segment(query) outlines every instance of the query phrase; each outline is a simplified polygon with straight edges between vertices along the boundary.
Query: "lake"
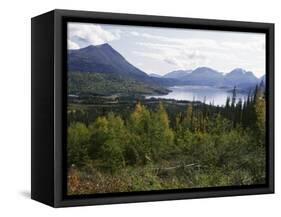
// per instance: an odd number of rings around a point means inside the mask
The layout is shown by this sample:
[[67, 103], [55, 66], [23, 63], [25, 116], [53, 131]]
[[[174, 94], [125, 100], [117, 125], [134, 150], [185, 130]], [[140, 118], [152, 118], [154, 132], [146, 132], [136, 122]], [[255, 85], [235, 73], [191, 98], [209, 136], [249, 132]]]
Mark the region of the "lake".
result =
[[[204, 98], [207, 104], [212, 103], [215, 105], [225, 105], [226, 100], [228, 96], [232, 97], [232, 92], [229, 92], [229, 89], [215, 87], [207, 86], [199, 86], [188, 85], [184, 86], [176, 86], [168, 88], [173, 91], [166, 95], [161, 95], [147, 96], [146, 98], [160, 98], [169, 99], [194, 101], [192, 100], [204, 102]], [[239, 93], [237, 93], [237, 102], [240, 98], [243, 102], [247, 98], [247, 94]]]

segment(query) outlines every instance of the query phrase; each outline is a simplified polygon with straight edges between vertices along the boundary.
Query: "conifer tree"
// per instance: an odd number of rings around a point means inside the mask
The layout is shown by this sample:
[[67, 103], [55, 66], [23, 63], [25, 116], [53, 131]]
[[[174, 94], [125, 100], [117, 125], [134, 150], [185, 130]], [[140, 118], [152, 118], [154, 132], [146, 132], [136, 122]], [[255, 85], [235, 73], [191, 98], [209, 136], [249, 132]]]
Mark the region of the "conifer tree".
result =
[[169, 118], [165, 109], [163, 103], [160, 102], [156, 111], [152, 113], [152, 118], [151, 116], [152, 121], [150, 124], [149, 130], [149, 134], [151, 137], [151, 144], [153, 156], [154, 159], [159, 160], [161, 157], [162, 154], [164, 156], [167, 152], [173, 148], [172, 145], [173, 145], [174, 135], [172, 129], [170, 129], [169, 122]]
[[255, 104], [255, 107], [256, 119], [257, 117], [256, 122], [259, 133], [259, 137], [261, 141], [262, 144], [264, 144], [265, 136], [265, 118], [266, 114], [265, 109], [265, 100], [261, 93], [257, 93]]

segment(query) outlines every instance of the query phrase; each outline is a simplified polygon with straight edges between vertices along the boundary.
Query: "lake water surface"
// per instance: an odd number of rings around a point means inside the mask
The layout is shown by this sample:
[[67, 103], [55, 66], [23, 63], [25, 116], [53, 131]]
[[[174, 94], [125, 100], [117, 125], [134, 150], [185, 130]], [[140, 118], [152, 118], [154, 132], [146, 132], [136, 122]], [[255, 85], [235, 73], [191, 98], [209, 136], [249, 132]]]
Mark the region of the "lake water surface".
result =
[[[228, 96], [232, 97], [232, 92], [227, 89], [220, 88], [216, 87], [206, 86], [198, 86], [188, 85], [186, 86], [176, 86], [168, 88], [173, 91], [166, 95], [156, 96], [157, 95], [151, 96], [147, 96], [147, 98], [153, 98], [151, 97], [158, 98], [171, 99], [192, 101], [192, 100], [204, 102], [204, 98], [207, 104], [212, 103], [214, 103], [214, 105], [225, 105], [226, 100]], [[247, 94], [237, 93], [237, 102], [240, 98], [243, 102], [247, 97]]]

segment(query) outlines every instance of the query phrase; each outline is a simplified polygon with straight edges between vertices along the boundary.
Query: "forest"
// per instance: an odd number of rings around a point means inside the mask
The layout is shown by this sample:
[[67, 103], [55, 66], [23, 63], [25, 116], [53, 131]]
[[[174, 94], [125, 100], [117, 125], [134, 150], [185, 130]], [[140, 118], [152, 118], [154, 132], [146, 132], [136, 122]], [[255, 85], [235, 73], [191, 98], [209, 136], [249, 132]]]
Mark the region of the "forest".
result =
[[[143, 99], [138, 99], [127, 104], [117, 101], [114, 105], [90, 106], [75, 102], [70, 103], [68, 107], [67, 161], [68, 171], [68, 186], [67, 190], [69, 195], [102, 193], [175, 189], [180, 188], [193, 188], [263, 184], [266, 180], [266, 167], [265, 126], [266, 106], [264, 90], [257, 86], [254, 91], [248, 93], [248, 97], [245, 101], [237, 100], [235, 87], [231, 97], [227, 98], [224, 106], [217, 106], [210, 104], [194, 102], [172, 102], [165, 100], [150, 101]], [[99, 111], [94, 116], [92, 108]]]
[[95, 94], [96, 95], [108, 95], [118, 93], [122, 93], [122, 95], [135, 93], [136, 94], [168, 94], [169, 90], [157, 84], [138, 81], [127, 76], [117, 75], [113, 73], [97, 73], [93, 72], [89, 73], [79, 72], [68, 72], [68, 79], [69, 91], [71, 94], [82, 93], [87, 96]]

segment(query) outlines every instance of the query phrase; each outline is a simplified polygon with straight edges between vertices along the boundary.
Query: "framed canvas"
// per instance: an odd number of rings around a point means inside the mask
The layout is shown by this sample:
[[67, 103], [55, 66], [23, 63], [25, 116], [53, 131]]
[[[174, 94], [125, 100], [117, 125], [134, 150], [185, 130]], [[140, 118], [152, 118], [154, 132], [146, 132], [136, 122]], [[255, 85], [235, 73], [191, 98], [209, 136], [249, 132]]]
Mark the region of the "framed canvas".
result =
[[61, 10], [55, 10], [32, 19], [32, 199], [57, 207], [197, 198], [274, 193], [274, 24], [264, 23], [137, 15]]

